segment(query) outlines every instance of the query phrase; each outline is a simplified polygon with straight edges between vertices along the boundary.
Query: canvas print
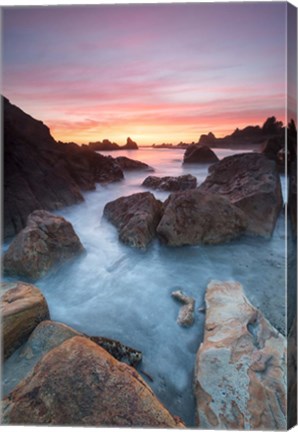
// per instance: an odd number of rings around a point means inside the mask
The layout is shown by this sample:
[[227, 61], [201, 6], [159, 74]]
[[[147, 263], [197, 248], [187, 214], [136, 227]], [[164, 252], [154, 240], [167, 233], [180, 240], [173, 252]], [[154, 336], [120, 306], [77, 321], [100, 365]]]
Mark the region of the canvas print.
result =
[[2, 342], [1, 388], [2, 392], [1, 424], [6, 425], [30, 425], [243, 430], [284, 430], [296, 424], [297, 406], [297, 298], [296, 294], [297, 164], [297, 9], [289, 3], [283, 2], [199, 3], [42, 6], [2, 7], [2, 129], [3, 133], [1, 330]]

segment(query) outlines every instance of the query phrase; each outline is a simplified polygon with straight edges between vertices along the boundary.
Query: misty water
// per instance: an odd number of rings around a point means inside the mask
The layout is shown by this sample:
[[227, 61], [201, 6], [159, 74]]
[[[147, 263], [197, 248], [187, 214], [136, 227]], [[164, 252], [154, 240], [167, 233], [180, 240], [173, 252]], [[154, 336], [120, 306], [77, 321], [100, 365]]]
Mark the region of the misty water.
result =
[[[46, 297], [52, 319], [64, 323], [90, 335], [99, 335], [116, 339], [143, 352], [143, 360], [140, 368], [152, 377], [153, 382], [143, 376], [158, 397], [172, 413], [181, 417], [189, 427], [194, 425], [193, 373], [197, 349], [202, 341], [205, 315], [197, 310], [204, 305], [204, 295], [209, 280], [235, 280], [241, 282], [250, 301], [259, 308], [278, 330], [284, 331], [285, 311], [285, 238], [283, 213], [279, 218], [272, 239], [245, 237], [226, 244], [207, 246], [167, 247], [154, 240], [146, 252], [133, 249], [119, 242], [116, 228], [103, 218], [103, 208], [106, 203], [119, 197], [146, 190], [140, 185], [145, 177], [152, 173], [140, 172], [126, 173], [124, 181], [107, 185], [98, 185], [96, 191], [85, 193], [85, 203], [66, 208], [56, 213], [63, 216], [72, 223], [86, 250], [85, 254], [72, 262], [57, 268], [45, 277], [35, 283]], [[154, 168], [156, 176], [194, 174], [200, 183], [205, 179], [209, 167], [197, 165], [182, 166], [183, 150], [160, 149], [156, 150], [148, 148], [135, 151], [111, 152], [112, 156], [126, 156], [146, 162]], [[171, 296], [171, 292], [180, 288], [196, 300], [195, 324], [190, 328], [181, 328], [176, 322], [180, 306]], [[220, 158], [230, 155], [232, 150], [214, 150]], [[155, 196], [164, 201], [169, 194], [165, 192], [154, 192]]]

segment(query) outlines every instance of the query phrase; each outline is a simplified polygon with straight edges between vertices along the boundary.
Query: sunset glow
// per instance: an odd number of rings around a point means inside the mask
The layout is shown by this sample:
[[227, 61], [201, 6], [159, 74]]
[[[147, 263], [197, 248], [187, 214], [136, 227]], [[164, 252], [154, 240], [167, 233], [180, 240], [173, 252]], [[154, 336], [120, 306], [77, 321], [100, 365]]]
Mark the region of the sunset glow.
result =
[[215, 3], [147, 5], [90, 6], [3, 8], [3, 93], [14, 104], [49, 126], [52, 134], [58, 140], [85, 143], [106, 138], [123, 145], [129, 135], [141, 145], [166, 142], [172, 143], [197, 141], [200, 135], [211, 131], [219, 137], [250, 124], [262, 124], [268, 116], [274, 115], [283, 122], [286, 102], [285, 87], [285, 22], [286, 3], [228, 3]]

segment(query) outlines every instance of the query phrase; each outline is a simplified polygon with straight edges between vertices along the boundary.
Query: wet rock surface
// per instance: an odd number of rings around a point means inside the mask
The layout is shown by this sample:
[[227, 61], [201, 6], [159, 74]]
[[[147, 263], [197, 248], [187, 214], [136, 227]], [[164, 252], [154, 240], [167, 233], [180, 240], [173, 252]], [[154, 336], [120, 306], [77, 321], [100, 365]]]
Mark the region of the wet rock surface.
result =
[[147, 187], [153, 189], [157, 189], [165, 191], [178, 191], [196, 188], [197, 184], [197, 178], [189, 174], [186, 175], [178, 176], [179, 177], [168, 176], [164, 177], [150, 176], [147, 177], [142, 184], [142, 186]]
[[115, 160], [119, 165], [123, 171], [136, 171], [141, 170], [150, 171], [154, 171], [154, 169], [145, 163], [123, 156], [120, 156], [115, 158]]
[[183, 304], [180, 309], [177, 320], [177, 323], [183, 327], [190, 327], [194, 322], [195, 301], [193, 297], [187, 296], [184, 292], [180, 291], [182, 290], [172, 291], [172, 297], [178, 301]]

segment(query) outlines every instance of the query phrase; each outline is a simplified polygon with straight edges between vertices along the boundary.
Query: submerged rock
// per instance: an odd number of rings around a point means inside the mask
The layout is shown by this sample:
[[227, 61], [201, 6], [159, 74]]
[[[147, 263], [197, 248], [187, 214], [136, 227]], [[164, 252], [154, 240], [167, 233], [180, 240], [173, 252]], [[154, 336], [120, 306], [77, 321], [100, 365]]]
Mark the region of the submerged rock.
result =
[[43, 356], [30, 375], [19, 384], [3, 401], [3, 416], [2, 420], [4, 424], [17, 424], [85, 426], [122, 426], [175, 428], [184, 426], [180, 420], [172, 416], [163, 406], [154, 395], [152, 391], [135, 370], [129, 366], [116, 360], [103, 349], [85, 337], [76, 336], [67, 340]]
[[173, 298], [174, 298], [183, 304], [183, 305], [180, 309], [177, 321], [178, 324], [184, 327], [190, 327], [194, 322], [194, 318], [195, 302], [194, 298], [188, 296], [180, 290], [176, 291], [175, 291], [171, 294]]
[[196, 418], [197, 426], [204, 429], [250, 429], [273, 430], [286, 429], [286, 339], [274, 329], [259, 310], [252, 306], [246, 297], [240, 284], [236, 282], [219, 282], [213, 281], [208, 285], [205, 298], [207, 307], [204, 336], [204, 340], [197, 353], [195, 373]]
[[21, 282], [15, 283], [1, 283], [1, 306], [3, 345], [4, 359], [8, 358], [14, 351], [24, 343], [34, 329], [40, 322], [49, 318], [49, 312], [47, 303], [44, 297], [38, 288], [32, 285]]
[[197, 184], [197, 179], [193, 175], [187, 174], [188, 175], [177, 176], [179, 177], [167, 176], [165, 177], [149, 176], [143, 181], [142, 185], [149, 188], [162, 190], [167, 191], [178, 191], [196, 188]]
[[54, 215], [44, 210], [36, 210], [28, 217], [27, 226], [15, 237], [4, 256], [3, 263], [4, 273], [8, 275], [14, 275], [26, 277], [32, 279], [37, 279], [46, 274], [55, 264], [62, 263], [85, 251], [71, 224], [62, 217]]
[[206, 194], [202, 193], [197, 189], [190, 190], [171, 194], [164, 204], [164, 212], [157, 229], [157, 233], [162, 241], [171, 246], [176, 246], [200, 244], [215, 244], [230, 241], [245, 232], [247, 225], [245, 214], [239, 209], [231, 204], [228, 199], [216, 194]]
[[144, 249], [149, 244], [156, 234], [156, 228], [161, 218], [162, 204], [160, 201], [155, 199], [154, 195], [148, 192], [138, 193], [125, 197], [121, 197], [111, 202], [107, 203], [104, 209], [104, 216], [119, 229], [119, 237], [121, 241], [130, 246]]
[[184, 163], [190, 163], [211, 164], [216, 162], [219, 160], [215, 153], [206, 145], [192, 144], [186, 150], [184, 154], [183, 164]]
[[119, 156], [121, 157], [116, 157], [115, 160], [120, 166], [123, 171], [135, 171], [139, 170], [154, 171], [154, 169], [145, 163], [132, 159], [128, 158], [124, 156]]
[[242, 210], [248, 218], [248, 225], [247, 229], [248, 233], [256, 235], [270, 236], [274, 229], [276, 221], [283, 204], [280, 180], [276, 167], [275, 162], [270, 160], [262, 154], [254, 153], [246, 153], [227, 157], [209, 168], [209, 174], [205, 181], [198, 188], [201, 192], [219, 194], [229, 199], [230, 202]]

